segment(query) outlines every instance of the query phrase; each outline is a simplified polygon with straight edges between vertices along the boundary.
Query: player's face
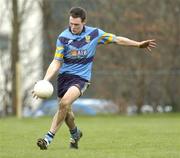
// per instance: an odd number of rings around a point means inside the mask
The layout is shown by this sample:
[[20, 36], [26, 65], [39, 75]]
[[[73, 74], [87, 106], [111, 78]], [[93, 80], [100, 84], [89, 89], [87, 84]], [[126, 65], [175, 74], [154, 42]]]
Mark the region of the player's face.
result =
[[81, 33], [82, 29], [83, 31], [83, 27], [85, 24], [85, 22], [82, 22], [82, 19], [78, 17], [79, 18], [74, 18], [70, 16], [69, 20], [69, 24], [71, 31], [73, 34], [77, 34]]

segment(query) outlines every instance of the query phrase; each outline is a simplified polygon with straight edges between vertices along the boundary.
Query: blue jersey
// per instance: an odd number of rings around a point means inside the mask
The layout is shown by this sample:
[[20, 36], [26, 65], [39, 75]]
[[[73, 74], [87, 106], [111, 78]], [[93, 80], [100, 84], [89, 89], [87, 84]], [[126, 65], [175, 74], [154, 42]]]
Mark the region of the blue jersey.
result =
[[60, 74], [65, 73], [70, 74], [77, 75], [89, 81], [90, 81], [91, 77], [92, 67], [93, 61], [95, 54], [97, 45], [100, 44], [107, 44], [115, 42], [115, 40], [116, 36], [112, 34], [108, 33], [105, 32], [97, 28], [90, 27], [86, 26], [84, 26], [83, 30], [80, 35], [76, 35], [71, 33], [70, 29], [68, 28], [61, 33], [58, 37], [56, 45], [56, 50], [54, 58], [55, 59], [63, 62], [62, 66], [59, 70]]

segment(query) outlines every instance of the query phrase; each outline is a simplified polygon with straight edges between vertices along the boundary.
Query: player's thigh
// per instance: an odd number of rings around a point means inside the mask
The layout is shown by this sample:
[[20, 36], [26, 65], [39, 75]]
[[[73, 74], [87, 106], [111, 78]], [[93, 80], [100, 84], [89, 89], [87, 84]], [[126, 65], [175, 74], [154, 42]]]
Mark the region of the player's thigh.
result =
[[65, 104], [70, 106], [81, 94], [80, 90], [75, 86], [71, 86], [64, 95], [61, 100], [61, 102], [63, 102]]

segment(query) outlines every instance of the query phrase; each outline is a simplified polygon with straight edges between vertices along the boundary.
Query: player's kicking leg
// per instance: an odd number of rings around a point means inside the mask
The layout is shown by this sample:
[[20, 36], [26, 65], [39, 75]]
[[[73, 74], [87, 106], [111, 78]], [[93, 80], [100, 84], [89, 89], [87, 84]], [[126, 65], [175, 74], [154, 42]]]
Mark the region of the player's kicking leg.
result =
[[[37, 144], [40, 149], [42, 150], [46, 150], [48, 146], [52, 141], [56, 133], [64, 121], [66, 117], [68, 110], [71, 105], [80, 95], [81, 94], [78, 88], [74, 86], [70, 87], [63, 97], [59, 103], [59, 108], [54, 117], [52, 122], [51, 127], [49, 131], [45, 136], [44, 138], [40, 138], [37, 140]], [[76, 137], [76, 140], [78, 140], [78, 137]]]
[[78, 149], [78, 142], [82, 136], [82, 132], [76, 127], [74, 120], [74, 115], [71, 109], [69, 109], [68, 113], [67, 113], [65, 121], [67, 126], [68, 126], [70, 133], [70, 148], [74, 149]]

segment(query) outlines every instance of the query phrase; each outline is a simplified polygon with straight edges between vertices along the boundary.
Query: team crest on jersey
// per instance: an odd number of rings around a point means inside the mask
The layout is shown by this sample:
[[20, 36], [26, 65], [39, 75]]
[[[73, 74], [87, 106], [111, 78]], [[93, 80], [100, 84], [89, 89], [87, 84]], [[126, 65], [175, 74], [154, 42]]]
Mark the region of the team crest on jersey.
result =
[[90, 38], [92, 38], [88, 35], [84, 37], [86, 38], [85, 39], [88, 44], [90, 42]]

